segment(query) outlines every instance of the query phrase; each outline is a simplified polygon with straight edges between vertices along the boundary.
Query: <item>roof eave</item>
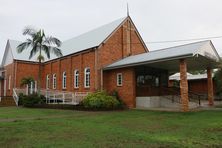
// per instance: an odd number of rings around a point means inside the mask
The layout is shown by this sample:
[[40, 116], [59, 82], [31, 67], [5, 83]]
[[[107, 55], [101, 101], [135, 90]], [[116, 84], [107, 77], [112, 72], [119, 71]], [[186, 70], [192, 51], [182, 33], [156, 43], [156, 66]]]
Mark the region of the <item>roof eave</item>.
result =
[[193, 57], [193, 56], [192, 52], [191, 54], [182, 55], [174, 57], [171, 57], [159, 59], [148, 61], [136, 63], [129, 64], [123, 65], [118, 66], [110, 67], [109, 66], [104, 68], [103, 70], [109, 70], [123, 68], [136, 66], [150, 64], [160, 62], [174, 60], [182, 59], [186, 58]]

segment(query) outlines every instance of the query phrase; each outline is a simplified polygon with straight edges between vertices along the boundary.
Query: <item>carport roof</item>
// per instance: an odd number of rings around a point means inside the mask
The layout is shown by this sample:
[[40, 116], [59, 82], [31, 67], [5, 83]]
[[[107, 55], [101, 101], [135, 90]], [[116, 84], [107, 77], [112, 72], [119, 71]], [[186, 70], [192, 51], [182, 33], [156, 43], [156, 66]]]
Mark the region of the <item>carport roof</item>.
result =
[[[220, 58], [215, 48], [210, 40], [206, 40], [208, 41], [203, 41], [182, 45], [168, 48], [152, 51], [145, 53], [137, 55], [127, 57], [105, 67], [104, 70], [108, 70], [112, 69], [128, 67], [132, 66], [145, 65], [151, 65], [157, 63], [164, 62], [163, 64], [167, 61], [171, 61], [186, 58], [197, 58], [199, 57], [207, 60], [206, 64], [209, 61], [214, 63], [211, 63], [210, 67], [214, 67], [211, 64], [219, 62]], [[165, 65], [166, 69], [170, 69], [170, 67], [168, 68], [166, 67], [170, 65]]]

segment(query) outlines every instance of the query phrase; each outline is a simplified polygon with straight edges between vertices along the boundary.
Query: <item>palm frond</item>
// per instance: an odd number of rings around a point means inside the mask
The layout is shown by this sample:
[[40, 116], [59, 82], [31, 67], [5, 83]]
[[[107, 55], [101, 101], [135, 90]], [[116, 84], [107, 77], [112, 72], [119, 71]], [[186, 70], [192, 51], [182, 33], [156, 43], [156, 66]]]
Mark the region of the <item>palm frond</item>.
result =
[[20, 53], [25, 49], [26, 49], [33, 43], [31, 41], [27, 40], [27, 41], [22, 43], [17, 46], [17, 52]]
[[35, 36], [37, 31], [31, 27], [25, 27], [25, 29], [23, 31], [23, 35], [28, 35], [32, 36], [33, 39], [34, 37]]
[[30, 85], [33, 81], [34, 83], [34, 79], [30, 76], [28, 77], [26, 77], [22, 78], [21, 82], [20, 83], [21, 86], [28, 85]]
[[30, 52], [29, 59], [30, 59], [39, 51], [39, 47], [35, 44], [34, 46], [33, 44], [33, 47], [31, 51]]
[[58, 47], [62, 46], [61, 45], [61, 41], [58, 39], [54, 37], [50, 36], [48, 37], [46, 37], [44, 43], [48, 44], [49, 45], [56, 45]]
[[46, 54], [48, 59], [50, 59], [50, 55], [51, 49], [49, 46], [44, 45], [43, 44], [42, 49], [45, 53]]
[[61, 57], [63, 55], [61, 50], [59, 48], [55, 47], [50, 47], [50, 51], [58, 57]]

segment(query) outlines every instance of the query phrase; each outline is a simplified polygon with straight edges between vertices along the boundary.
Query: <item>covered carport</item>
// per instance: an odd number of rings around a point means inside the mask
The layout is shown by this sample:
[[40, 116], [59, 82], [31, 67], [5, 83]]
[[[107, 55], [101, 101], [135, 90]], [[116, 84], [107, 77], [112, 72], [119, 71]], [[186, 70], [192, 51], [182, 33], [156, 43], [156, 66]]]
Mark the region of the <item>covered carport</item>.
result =
[[187, 71], [200, 70], [207, 70], [208, 82], [208, 97], [209, 105], [213, 105], [214, 101], [213, 94], [212, 69], [218, 68], [220, 58], [216, 50], [211, 41], [207, 40], [209, 41], [204, 41], [172, 47], [141, 54], [127, 57], [108, 66], [103, 70], [109, 70], [121, 68], [132, 67], [136, 68], [141, 66], [146, 67], [150, 69], [160, 69], [160, 74], [162, 70], [163, 71], [167, 71], [168, 75], [178, 72], [180, 72], [180, 85], [181, 109], [183, 111], [188, 111], [189, 109], [188, 87], [187, 76]]

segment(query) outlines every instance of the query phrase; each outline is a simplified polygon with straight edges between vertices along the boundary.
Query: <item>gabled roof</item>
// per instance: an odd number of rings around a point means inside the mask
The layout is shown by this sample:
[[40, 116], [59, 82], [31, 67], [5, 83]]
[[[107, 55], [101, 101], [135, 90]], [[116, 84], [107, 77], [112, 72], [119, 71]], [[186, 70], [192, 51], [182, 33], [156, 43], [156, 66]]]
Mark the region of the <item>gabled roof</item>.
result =
[[192, 57], [200, 55], [208, 58], [212, 60], [218, 61], [221, 59], [220, 58], [211, 41], [209, 40], [205, 41], [202, 41], [188, 44], [172, 47], [158, 50], [147, 52], [149, 53], [145, 53], [133, 56], [130, 56], [114, 63], [109, 65], [104, 70], [133, 66], [144, 64], [154, 63], [160, 61], [166, 61], [175, 59], [179, 59], [188, 57]]
[[81, 51], [81, 50], [88, 49], [93, 47], [97, 47], [104, 41], [105, 41], [108, 36], [125, 21], [127, 17], [124, 17], [107, 24], [100, 27], [90, 31], [78, 36], [63, 42], [61, 48], [63, 52], [64, 50], [64, 55], [66, 55]]
[[[62, 50], [63, 56], [66, 56], [75, 53], [92, 48], [100, 46], [118, 27], [126, 21], [128, 17], [124, 17], [102, 26], [90, 31], [78, 36], [62, 42], [62, 46], [59, 48]], [[9, 46], [10, 46], [10, 50], [12, 50], [13, 58], [17, 60], [32, 61], [37, 61], [37, 55], [30, 59], [29, 60], [29, 56], [31, 49], [31, 48], [28, 49], [23, 51], [22, 53], [18, 53], [16, 48], [22, 42], [14, 40], [8, 40]], [[43, 56], [46, 58], [45, 61], [48, 61], [57, 58], [54, 54], [51, 54], [51, 58], [49, 59], [47, 59], [47, 56]]]

